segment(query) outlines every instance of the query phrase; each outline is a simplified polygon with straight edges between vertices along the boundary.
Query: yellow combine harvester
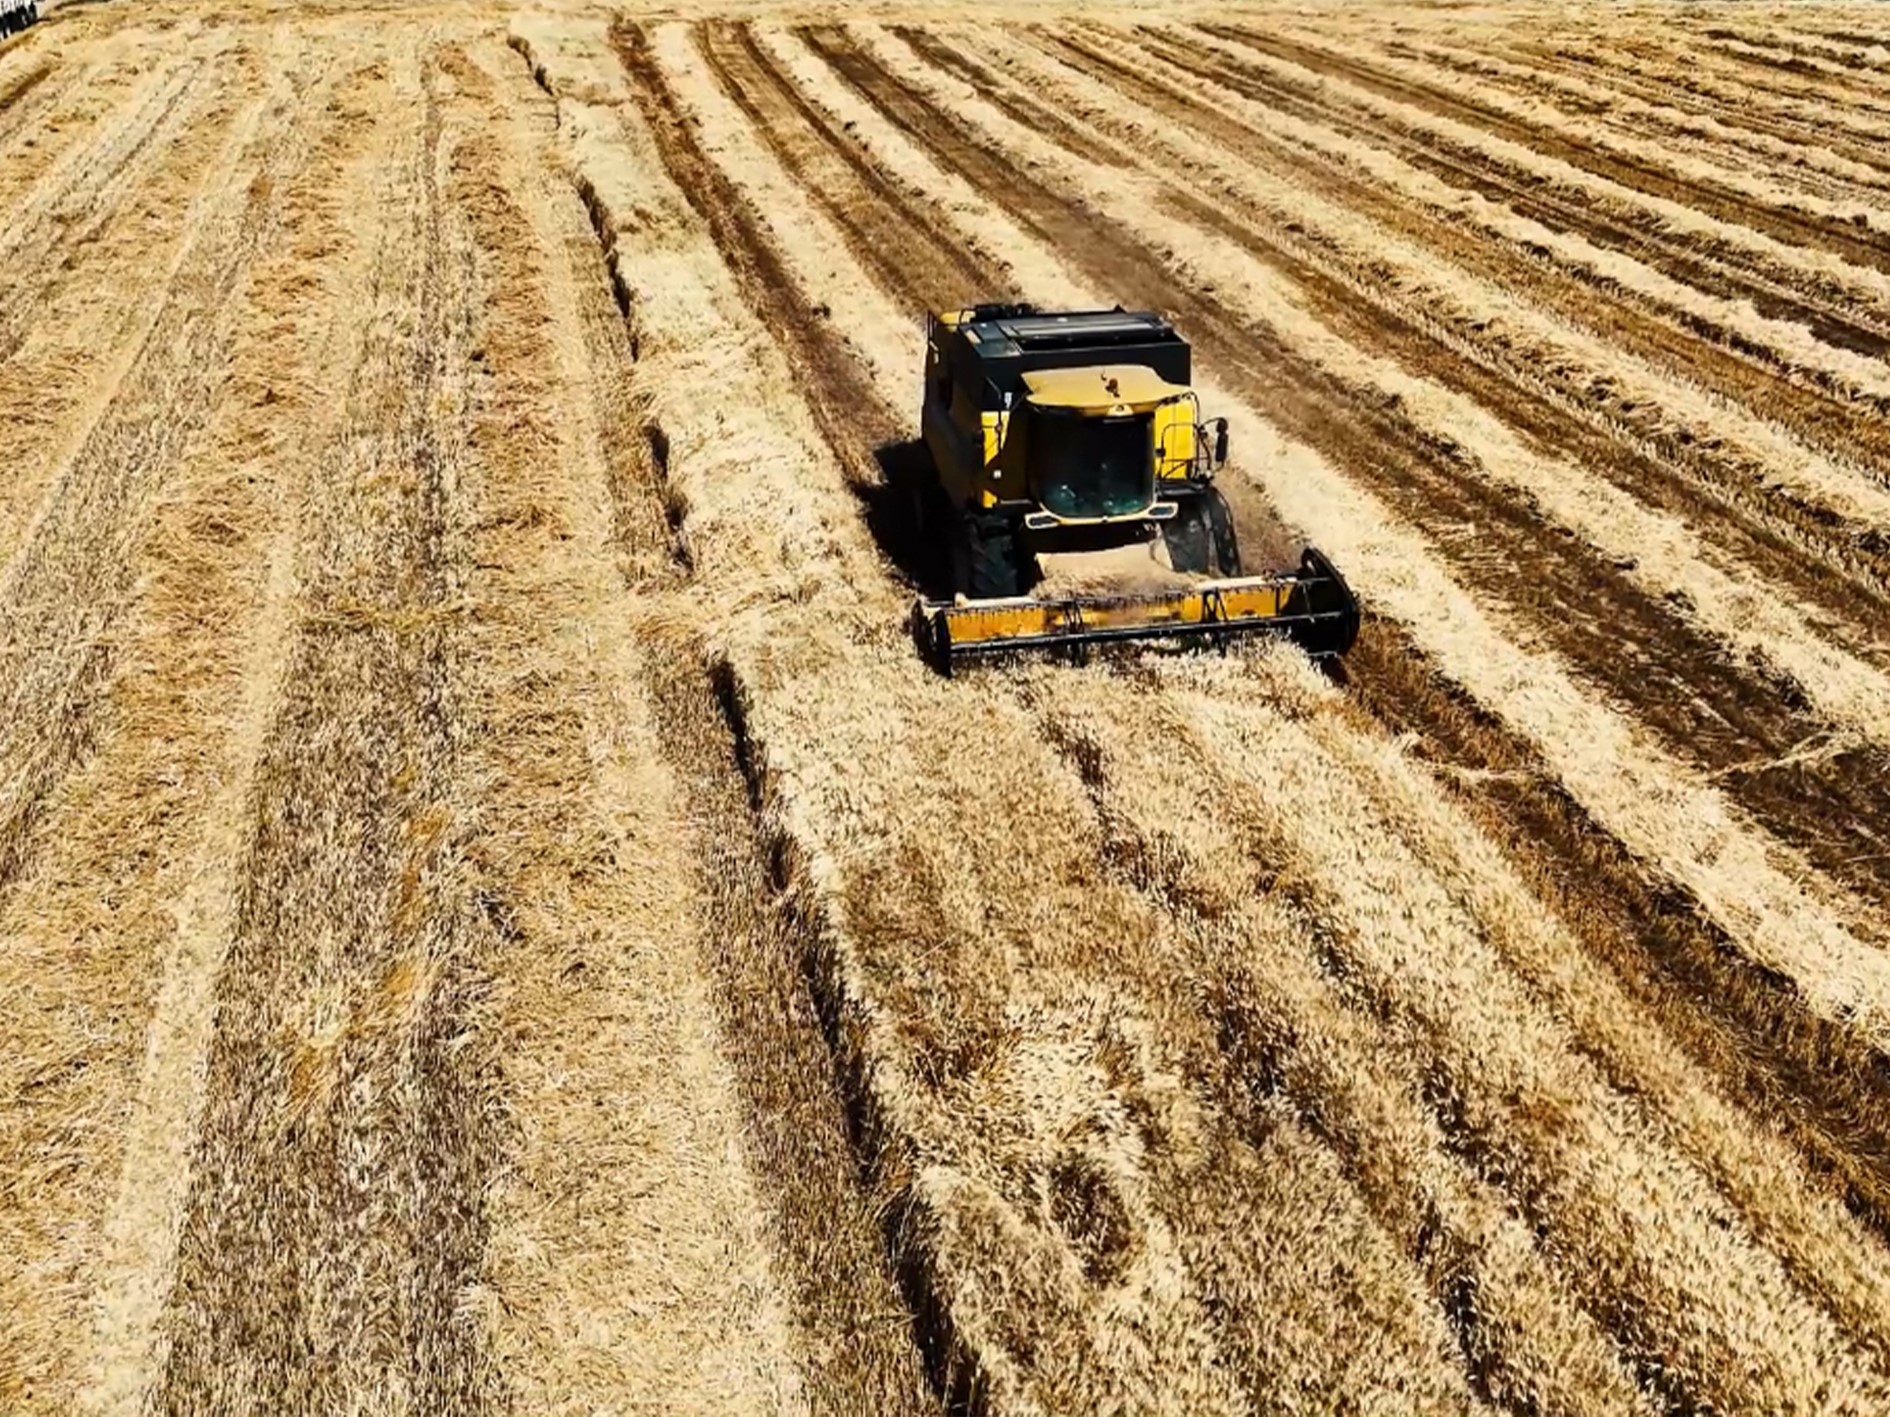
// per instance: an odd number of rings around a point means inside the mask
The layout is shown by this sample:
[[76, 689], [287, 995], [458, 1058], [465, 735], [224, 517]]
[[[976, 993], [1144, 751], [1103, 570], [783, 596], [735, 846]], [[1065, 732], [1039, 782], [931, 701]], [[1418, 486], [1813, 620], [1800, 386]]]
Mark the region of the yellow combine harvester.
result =
[[1009, 303], [929, 316], [922, 427], [930, 464], [915, 491], [921, 533], [950, 547], [953, 600], [919, 600], [913, 626], [923, 648], [948, 673], [960, 660], [1028, 649], [1081, 653], [1101, 642], [1177, 640], [1218, 645], [1250, 632], [1286, 635], [1315, 657], [1342, 656], [1357, 638], [1358, 604], [1335, 568], [1315, 548], [1303, 548], [1297, 566], [1244, 575], [1232, 517], [1212, 478], [1227, 458], [1227, 421], [1204, 422], [1191, 382], [1191, 347], [1159, 314], [1123, 311], [1051, 312]]

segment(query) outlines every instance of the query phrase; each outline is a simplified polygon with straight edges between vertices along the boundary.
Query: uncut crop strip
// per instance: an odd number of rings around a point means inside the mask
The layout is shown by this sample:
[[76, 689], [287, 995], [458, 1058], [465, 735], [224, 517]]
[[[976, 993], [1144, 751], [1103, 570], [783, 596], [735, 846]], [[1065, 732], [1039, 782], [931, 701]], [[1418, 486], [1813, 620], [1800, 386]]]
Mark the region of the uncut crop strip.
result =
[[[1604, 838], [1563, 795], [1552, 790], [1547, 773], [1521, 756], [1491, 724], [1452, 726], [1468, 716], [1404, 652], [1384, 655], [1377, 622], [1368, 626], [1365, 649], [1370, 659], [1359, 680], [1382, 695], [1381, 713], [1395, 707], [1394, 729], [1413, 723], [1408, 711], [1417, 704], [1435, 704], [1425, 737], [1448, 742], [1458, 751], [1508, 754], [1464, 762], [1468, 795], [1487, 811], [1496, 840], [1558, 843], [1525, 859], [1528, 875], [1555, 881], [1555, 897], [1584, 929], [1597, 953], [1618, 964], [1626, 978], [1645, 983], [1653, 977], [1641, 952], [1646, 941], [1661, 946], [1660, 975], [1699, 978], [1697, 971], [1726, 969], [1735, 957], [1681, 900], [1651, 893], [1630, 858], [1598, 849]], [[1803, 1104], [1817, 1110], [1832, 1134], [1820, 1133], [1814, 1120], [1804, 1140], [1820, 1171], [1838, 1166], [1880, 1196], [1882, 1189], [1882, 1098], [1874, 1088], [1873, 1059], [1815, 1020], [1761, 973], [1732, 971], [1708, 991], [1646, 989], [1650, 1007], [1676, 1021], [1676, 1032], [1716, 1067], [1739, 1057], [1746, 1041], [1767, 1043], [1763, 1053], [1803, 1096]], [[1827, 1107], [1820, 1072], [1823, 1058], [1851, 1055], [1855, 1072], [1850, 1096], [1864, 1105]], [[1698, 1008], [1707, 999], [1729, 1011], [1735, 1044], [1726, 1046], [1729, 1024]], [[1876, 1114], [1879, 1129], [1861, 1138], [1853, 1137], [1854, 1119]], [[1785, 1034], [1784, 1048], [1769, 1042], [1772, 1033]], [[1499, 808], [1513, 803], [1507, 818]]]
[[1878, 271], [1890, 271], [1890, 243], [1843, 220], [1795, 211], [1707, 175], [1690, 175], [1635, 153], [1580, 141], [1556, 125], [1508, 112], [1494, 102], [1472, 99], [1411, 77], [1385, 61], [1374, 63], [1337, 54], [1320, 44], [1250, 27], [1233, 27], [1230, 32], [1248, 47], [1316, 75], [1336, 79], [1399, 104], [1413, 105], [1432, 115], [1478, 128], [1630, 191], [1710, 215], [1721, 222], [1767, 235], [1789, 247], [1834, 253], [1850, 264]]
[[[1117, 297], [1177, 311], [1215, 364], [1240, 375], [1235, 391], [1278, 426], [1347, 468], [1424, 529], [1447, 533], [1434, 539], [1466, 581], [1530, 611], [1539, 632], [1682, 752], [1725, 774], [1732, 791], [1765, 821], [1850, 883], [1875, 894], [1890, 890], [1890, 861], [1869, 859], [1882, 851], [1886, 788], [1870, 767], [1883, 753], [1872, 746], [1845, 750], [1869, 779], [1802, 782], [1795, 763], [1783, 761], [1803, 743], [1823, 741], [1825, 726], [1783, 704], [1771, 686], [1732, 665], [1710, 638], [1633, 582], [1623, 570], [1558, 537], [1526, 505], [1502, 495], [1398, 411], [1301, 358], [1269, 326], [1233, 317], [1220, 301], [1198, 297], [1160, 275], [1159, 262], [1128, 232], [1100, 224], [1076, 195], [1027, 176], [982, 151], [957, 118], [938, 111], [889, 70], [837, 33], [819, 30], [808, 37], [839, 73], [897, 124], [976, 184], [981, 184], [1022, 224], [1050, 244], [1072, 252]], [[1467, 522], [1478, 524], [1485, 547], [1495, 538], [1503, 554], [1475, 554], [1446, 534]], [[1219, 222], [1220, 214], [1181, 195], [1175, 203], [1202, 222]], [[1635, 643], [1643, 649], [1631, 660], [1623, 649]]]
[[1624, 194], [1578, 181], [1579, 172], [1540, 171], [1522, 155], [1482, 141], [1470, 131], [1449, 131], [1421, 122], [1417, 114], [1337, 85], [1323, 85], [1305, 71], [1267, 59], [1244, 43], [1242, 31], [1216, 27], [1183, 33], [1208, 46], [1208, 54], [1191, 53], [1164, 30], [1154, 33], [1164, 57], [1206, 80], [1397, 154], [1444, 180], [1504, 204], [1554, 229], [1575, 231], [1599, 247], [1619, 251], [1646, 262], [1675, 279], [1729, 299], [1745, 299], [1766, 316], [1796, 321], [1833, 346], [1876, 357], [1890, 352], [1890, 315], [1834, 286], [1828, 274], [1810, 272], [1730, 238], [1736, 233], [1668, 227], [1674, 213], [1653, 211], [1625, 200]]

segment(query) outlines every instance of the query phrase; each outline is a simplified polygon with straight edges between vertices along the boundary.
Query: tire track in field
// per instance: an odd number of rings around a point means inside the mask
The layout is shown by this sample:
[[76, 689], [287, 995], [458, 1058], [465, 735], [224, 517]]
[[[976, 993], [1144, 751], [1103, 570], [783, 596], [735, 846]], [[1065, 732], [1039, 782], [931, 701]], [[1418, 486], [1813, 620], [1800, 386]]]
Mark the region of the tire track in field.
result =
[[[1546, 642], [1630, 709], [1684, 758], [1716, 774], [1739, 802], [1835, 876], [1879, 901], [1890, 900], [1890, 792], [1882, 748], [1845, 748], [1813, 772], [1801, 772], [1794, 755], [1830, 739], [1829, 730], [1795, 701], [1793, 692], [1729, 661], [1716, 641], [1631, 580], [1625, 570], [1562, 537], [1527, 504], [1490, 485], [1455, 446], [1446, 446], [1368, 390], [1357, 389], [1295, 354], [1271, 327], [1231, 318], [1217, 303], [1165, 278], [1158, 259], [1067, 191], [1060, 191], [979, 149], [979, 139], [838, 33], [811, 29], [807, 39], [839, 73], [901, 130], [982, 189], [1051, 247], [1071, 253], [1102, 285], [1130, 303], [1174, 310], [1203, 353], [1236, 380], [1233, 389], [1274, 424], [1352, 472], [1429, 537], [1464, 582], [1525, 613]], [[1223, 220], [1220, 210], [1179, 192], [1170, 200], [1204, 225]], [[1316, 273], [1286, 258], [1289, 275], [1316, 288]], [[1480, 528], [1475, 548], [1453, 533], [1467, 523]], [[1233, 237], [1244, 244], [1254, 236], [1237, 226]]]
[[[1770, 1077], [1765, 1096], [1792, 1098], [1792, 1117], [1802, 1119], [1799, 1139], [1818, 1170], [1868, 1198], [1876, 1224], [1890, 1234], [1890, 1100], [1884, 1096], [1883, 1059], [1808, 1011], [1787, 981], [1746, 959], [1682, 890], [1648, 881], [1644, 866], [1593, 822], [1554, 780], [1535, 752], [1448, 685], [1394, 626], [1371, 618], [1352, 658], [1354, 691], [1393, 734], [1415, 729], [1435, 744], [1441, 765], [1497, 839], [1515, 847], [1524, 874], [1553, 886], [1552, 899], [1594, 952], [1628, 979], [1646, 981], [1649, 1003], [1703, 1063], [1716, 1069], [1742, 1059], [1741, 1075]], [[892, 122], [974, 183], [994, 179], [1003, 160], [948, 137], [940, 145], [923, 141], [939, 124], [905, 104], [898, 108], [915, 126]], [[1089, 246], [1050, 243], [1071, 254], [1107, 246], [1086, 217]], [[1014, 190], [1015, 176], [985, 190], [997, 194]], [[1037, 220], [1031, 212], [1013, 212], [1027, 229]], [[1191, 314], [1182, 323], [1193, 331], [1207, 329]]]
[[[1890, 643], [1890, 538], [1776, 482], [1761, 467], [1701, 447], [1692, 433], [1601, 401], [1594, 368], [1549, 368], [1502, 337], [1456, 323], [1451, 329], [1469, 348], [1455, 351], [1406, 320], [1375, 278], [1357, 275], [1352, 282], [1309, 292], [1355, 344], [1437, 372], [1449, 385], [1472, 395], [1539, 446], [1561, 454], [1572, 452], [1634, 498], [1682, 518], [1725, 550], [1860, 632], [1850, 637], [1852, 648]], [[1890, 469], [1890, 427], [1844, 402], [1822, 399], [1665, 324], [1628, 299], [1613, 299], [1549, 264], [1507, 250], [1497, 242], [1462, 238], [1456, 223], [1419, 221], [1410, 202], [1291, 153], [1268, 164], [1286, 180], [1312, 183], [1338, 205], [1369, 215], [1497, 286], [1557, 310], [1688, 380], [1717, 375], [1728, 398], [1780, 402], [1821, 429], [1835, 425], [1848, 453], [1865, 452]], [[1252, 161], [1266, 163], [1267, 138], [1247, 123], [1138, 73], [1132, 65], [1071, 35], [1046, 37], [1045, 52]], [[1197, 219], [1261, 253], [1276, 267], [1297, 274], [1330, 259], [1312, 237], [1277, 225], [1265, 231], [1233, 207], [1180, 198]], [[1375, 322], [1360, 318], [1361, 301], [1381, 311]], [[1606, 321], [1589, 324], [1596, 304], [1608, 311]], [[1089, 122], [1108, 128], [1108, 119], [1092, 114]], [[1834, 585], [1831, 570], [1851, 573]]]
[[1831, 251], [1857, 266], [1890, 272], [1890, 241], [1834, 219], [1793, 212], [1713, 180], [1686, 176], [1625, 152], [1577, 141], [1555, 127], [1502, 113], [1488, 105], [1278, 33], [1233, 26], [1235, 36], [1249, 47], [1318, 75], [1341, 79], [1394, 101], [1413, 105], [1431, 114], [1474, 126], [1643, 195], [1665, 199], [1799, 247]]
[[375, 255], [368, 299], [371, 337], [345, 396], [343, 427], [313, 481], [298, 567], [307, 609], [291, 647], [285, 693], [257, 767], [232, 936], [221, 980], [196, 1167], [165, 1322], [169, 1356], [149, 1410], [169, 1414], [253, 1408], [392, 1409], [447, 1414], [490, 1411], [496, 1380], [483, 1356], [475, 1289], [484, 1247], [483, 1195], [497, 1155], [499, 1123], [481, 1009], [487, 957], [502, 945], [505, 925], [479, 898], [467, 852], [475, 834], [456, 745], [465, 730], [459, 612], [466, 551], [455, 511], [467, 409], [468, 327], [476, 277], [468, 244], [446, 208], [461, 199], [429, 52], [397, 61], [421, 66], [413, 120], [393, 175], [405, 196]]
[[212, 67], [231, 60], [229, 55], [187, 58], [173, 66], [171, 77], [131, 121], [119, 126], [108, 117], [93, 127], [96, 145], [81, 154], [63, 181], [32, 193], [8, 226], [0, 251], [9, 279], [0, 289], [0, 363], [17, 350], [26, 325], [54, 287], [78, 265], [77, 252], [94, 243], [125, 210], [132, 189], [191, 111], [187, 101], [198, 97], [197, 82], [211, 69], [213, 83], [226, 88], [247, 66], [235, 59], [236, 75], [218, 72]]
[[1419, 42], [1392, 39], [1378, 46], [1386, 56], [1407, 64], [1423, 65], [1463, 80], [1470, 88], [1497, 91], [1510, 101], [1549, 102], [1567, 116], [1602, 122], [1611, 135], [1635, 142], [1655, 138], [1720, 169], [1761, 170], [1771, 182], [1792, 186], [1823, 201], [1881, 204], [1890, 196], [1890, 175], [1880, 161], [1851, 160], [1866, 173], [1847, 172], [1831, 164], [1844, 145], [1801, 135], [1782, 139], [1751, 123], [1726, 123], [1710, 103], [1680, 104], [1672, 91], [1651, 100], [1632, 91], [1632, 86], [1603, 85], [1565, 65], [1536, 59], [1518, 62], [1485, 50], [1451, 47], [1435, 38]]
[[[751, 120], [757, 134], [786, 169], [846, 235], [850, 249], [883, 288], [920, 291], [920, 307], [942, 310], [963, 308], [986, 298], [1014, 298], [1015, 290], [1003, 284], [993, 291], [980, 264], [963, 249], [913, 238], [925, 227], [913, 203], [851, 144], [840, 139], [829, 120], [777, 71], [745, 24], [710, 23], [698, 31], [704, 55], [723, 88]], [[863, 202], [843, 199], [848, 187], [863, 190], [874, 199]], [[1035, 114], [1035, 105], [1022, 105], [1022, 111]]]
[[1782, 109], [1776, 104], [1781, 95], [1757, 95], [1774, 101], [1769, 104], [1754, 106], [1755, 90], [1727, 93], [1691, 67], [1657, 75], [1623, 64], [1629, 53], [1598, 49], [1583, 50], [1566, 43], [1532, 40], [1515, 45], [1510, 51], [1517, 60], [1550, 73], [1586, 82], [1648, 104], [1677, 106], [1677, 94], [1684, 94], [1690, 111], [1699, 112], [1725, 127], [1790, 144], [1816, 145], [1846, 161], [1880, 172], [1890, 182], [1890, 160], [1878, 145], [1885, 135], [1858, 127], [1843, 114], [1827, 114], [1823, 119]]
[[[929, 947], [936, 951], [966, 927], [957, 925], [941, 911], [936, 923], [930, 918], [936, 907], [925, 898], [915, 899], [913, 881], [926, 882], [939, 868], [925, 858], [902, 865], [896, 888], [891, 879], [855, 882], [848, 892], [847, 912], [851, 928], [885, 932], [886, 940], [875, 948], [906, 950], [906, 944], [895, 946], [892, 941], [922, 938], [938, 942]], [[869, 455], [873, 440], [861, 430], [900, 420], [898, 415], [876, 399], [877, 412], [864, 416], [853, 392], [838, 393], [836, 389], [851, 382], [843, 373], [855, 360], [828, 332], [826, 357], [814, 365], [809, 387], [817, 421], [825, 428], [838, 428], [833, 452], [844, 464], [856, 464]], [[708, 194], [703, 205], [723, 206], [743, 199], [713, 167], [700, 170], [706, 160], [694, 145], [693, 128], [672, 109], [653, 102], [652, 125], [658, 132], [669, 135], [674, 147], [665, 157], [677, 164], [674, 175], [686, 192]], [[1182, 1229], [1184, 1243], [1199, 1243], [1206, 1248], [1189, 1261], [1213, 1281], [1217, 1292], [1251, 1292], [1254, 1285], [1264, 1289], [1268, 1275], [1254, 1272], [1239, 1247], [1230, 1250], [1222, 1238], [1203, 1231], [1197, 1220], [1178, 1217], [1173, 1223]], [[1059, 1301], [1053, 1286], [1041, 1292], [1032, 1283], [1032, 1292], [1017, 1301], [1028, 1304], [1036, 1301], [1051, 1306], [1031, 1316], [1031, 1329], [1045, 1334], [1011, 1360], [1033, 1365], [1040, 1360], [1053, 1368], [1068, 1360], [1068, 1354], [1046, 1357], [1033, 1351], [1042, 1346], [1064, 1350], [1072, 1342], [1068, 1335], [1060, 1337], [1042, 1326], [1054, 1319], [1058, 1326], [1081, 1330], [1091, 1320], [1053, 1308]], [[768, 321], [771, 333], [786, 346], [801, 337], [797, 330], [804, 328], [820, 329], [821, 323], [804, 304], [806, 298], [790, 291], [747, 292], [757, 305], [764, 307], [784, 295], [801, 308], [788, 310], [786, 327], [778, 326], [772, 317]], [[905, 229], [903, 235], [920, 269], [946, 270], [953, 266], [949, 245], [922, 224]], [[620, 52], [637, 81], [640, 92], [667, 94], [665, 77], [644, 55], [635, 39], [627, 34], [619, 38]], [[1120, 958], [1124, 951], [1113, 948], [1108, 969], [1112, 977], [1112, 989], [1123, 989], [1138, 995], [1155, 988]], [[924, 1296], [936, 1281], [936, 1276], [915, 1276], [912, 1281], [921, 1291], [914, 1304], [932, 1317], [922, 1321], [934, 1326], [956, 1322], [952, 1314], [936, 1308], [936, 1300]], [[1110, 939], [1125, 931], [1131, 938], [1142, 929], [1132, 920], [1115, 921], [1116, 903], [1112, 894], [1097, 908], [1109, 916], [1095, 925]], [[800, 132], [783, 138], [791, 150], [801, 149], [803, 143], [834, 131], [830, 124], [811, 125], [799, 119]], [[951, 1395], [965, 1395], [955, 1384], [954, 1373], [964, 1374], [946, 1361], [938, 1379]], [[959, 1041], [952, 1048], [976, 1047], [956, 1020], [945, 1032]], [[754, 270], [769, 263], [738, 254], [729, 259], [732, 267]], [[898, 300], [909, 308], [918, 307], [912, 284], [896, 286]], [[867, 198], [887, 206], [879, 221], [898, 222], [900, 210], [878, 197]], [[895, 1239], [891, 1242], [895, 1253], [905, 1253], [909, 1262], [918, 1257], [911, 1255], [911, 1239]], [[958, 1065], [949, 1061], [949, 1055], [925, 1066], [950, 1074]], [[873, 190], [856, 178], [839, 198]], [[1106, 1200], [1110, 1184], [1104, 1176], [1092, 1183]], [[1372, 1233], [1360, 1238], [1374, 1247], [1383, 1247], [1383, 1238]], [[973, 1342], [975, 1352], [988, 1353], [983, 1344], [993, 1341], [989, 1334]], [[1290, 1291], [1291, 1278], [1280, 1274], [1271, 1280], [1276, 1286], [1284, 1281]], [[924, 898], [943, 886], [919, 887]], [[1432, 1391], [1434, 1371], [1419, 1391]], [[835, 1002], [835, 1007], [858, 1008], [851, 1000]], [[1015, 1324], [1021, 1316], [1001, 1315], [1002, 1322]], [[955, 1210], [947, 1213], [946, 1224], [964, 1224], [964, 1219], [950, 1220]], [[1041, 1261], [1054, 1273], [1057, 1261], [1047, 1258]], [[809, 162], [806, 170], [817, 171], [826, 165]], [[1303, 1304], [1309, 1296], [1301, 1291], [1294, 1302]], [[1175, 988], [1164, 985], [1160, 992], [1173, 996]], [[942, 1335], [938, 1341], [949, 1348], [950, 1338]], [[1163, 1395], [1163, 1403], [1175, 1400], [1172, 1394]], [[1357, 1345], [1341, 1343], [1338, 1347], [1349, 1350]], [[828, 163], [845, 162], [835, 154]], [[975, 1372], [965, 1379], [976, 1385]], [[1096, 1263], [1115, 1264], [1106, 1258]], [[1043, 947], [1056, 952], [1047, 941]], [[1145, 970], [1154, 966], [1146, 963], [1140, 967]], [[921, 1017], [929, 1011], [920, 1006]], [[1310, 1355], [1296, 1354], [1302, 1361]], [[1242, 1174], [1251, 1182], [1251, 1172]], [[872, 1145], [870, 1128], [867, 1145]], [[1374, 1360], [1365, 1361], [1369, 1370]], [[1308, 1367], [1319, 1366], [1315, 1359]]]
[[96, 718], [115, 654], [117, 623], [130, 591], [128, 549], [147, 529], [169, 472], [209, 411], [236, 335], [236, 311], [253, 259], [276, 228], [279, 184], [302, 163], [316, 125], [296, 121], [318, 84], [293, 97], [280, 91], [256, 99], [243, 121], [243, 138], [227, 182], [205, 194], [187, 224], [191, 234], [155, 316], [131, 356], [128, 376], [48, 493], [41, 515], [0, 582], [0, 704], [7, 705], [0, 741], [0, 890], [10, 883], [26, 860], [47, 798], [95, 746]]
[[[1550, 182], [1510, 162], [1326, 90], [1315, 80], [1301, 81], [1217, 48], [1208, 60], [1161, 31], [1141, 26], [1137, 35], [1157, 54], [1202, 80], [1392, 153], [1451, 184], [1476, 192], [1554, 230], [1577, 233], [1598, 247], [1622, 252], [1681, 282], [1726, 299], [1750, 301], [1763, 316], [1800, 323], [1822, 341], [1836, 348], [1879, 358], [1890, 355], [1890, 316], [1864, 309], [1820, 283], [1818, 277], [1724, 242], [1668, 232], [1657, 214]], [[1241, 44], [1241, 35], [1227, 27], [1204, 26], [1200, 33]]]

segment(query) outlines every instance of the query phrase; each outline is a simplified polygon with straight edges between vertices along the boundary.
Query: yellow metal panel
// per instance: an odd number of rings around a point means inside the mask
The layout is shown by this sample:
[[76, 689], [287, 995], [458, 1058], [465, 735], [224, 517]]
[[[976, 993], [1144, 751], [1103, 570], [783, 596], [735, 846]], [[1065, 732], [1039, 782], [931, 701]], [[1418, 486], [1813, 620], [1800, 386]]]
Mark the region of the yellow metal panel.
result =
[[1091, 600], [978, 602], [944, 607], [938, 613], [947, 625], [954, 646], [1053, 635], [1078, 635], [1085, 631], [1235, 622], [1281, 615], [1295, 587], [1291, 581], [1249, 583], [1168, 594]]
[[1039, 406], [1084, 409], [1108, 409], [1122, 404], [1139, 412], [1161, 402], [1188, 394], [1187, 388], [1163, 381], [1151, 368], [1138, 365], [1102, 365], [1083, 368], [1044, 370], [1023, 374], [1023, 380], [1032, 402]]

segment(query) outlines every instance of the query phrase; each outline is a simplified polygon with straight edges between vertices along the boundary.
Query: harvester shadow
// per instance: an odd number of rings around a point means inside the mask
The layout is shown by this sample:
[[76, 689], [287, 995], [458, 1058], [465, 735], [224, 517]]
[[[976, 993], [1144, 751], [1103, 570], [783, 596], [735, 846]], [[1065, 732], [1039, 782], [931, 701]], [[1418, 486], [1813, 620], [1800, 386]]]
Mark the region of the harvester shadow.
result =
[[951, 596], [949, 548], [936, 529], [930, 533], [920, 524], [915, 510], [928, 483], [930, 456], [923, 442], [915, 439], [886, 443], [875, 449], [873, 456], [881, 472], [881, 482], [853, 489], [861, 502], [865, 522], [884, 556], [916, 590], [929, 598], [942, 599]]

